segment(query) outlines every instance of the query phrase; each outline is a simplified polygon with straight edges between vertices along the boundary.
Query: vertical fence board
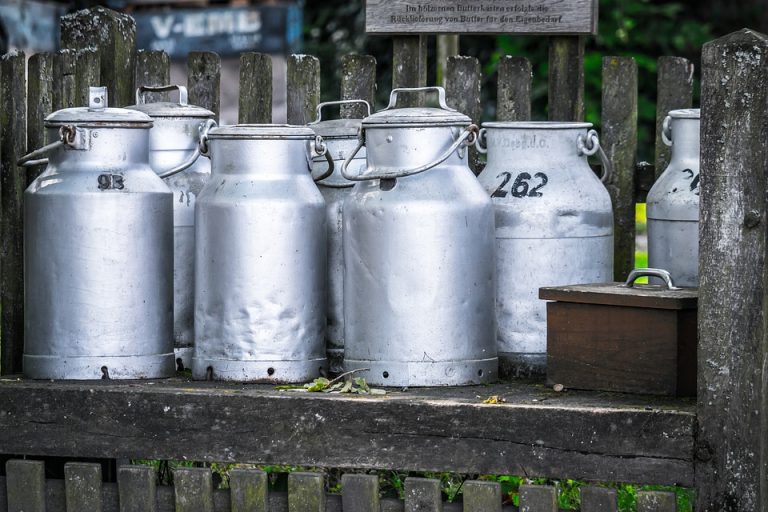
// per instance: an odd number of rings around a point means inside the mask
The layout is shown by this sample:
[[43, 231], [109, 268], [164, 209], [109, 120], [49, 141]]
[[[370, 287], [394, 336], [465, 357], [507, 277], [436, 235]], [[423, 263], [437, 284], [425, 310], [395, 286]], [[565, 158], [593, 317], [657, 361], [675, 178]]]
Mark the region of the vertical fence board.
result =
[[[449, 105], [470, 117], [473, 123], [479, 124], [481, 115], [481, 68], [478, 59], [473, 57], [453, 56], [448, 59], [446, 73], [446, 100]], [[472, 146], [469, 150], [469, 166], [477, 174], [481, 169], [478, 152]]]
[[446, 82], [447, 60], [451, 57], [459, 55], [459, 34], [438, 34], [436, 37], [436, 79], [435, 83], [440, 86], [445, 86]]
[[676, 512], [676, 495], [672, 492], [646, 491], [637, 491], [637, 512]]
[[703, 45], [702, 78], [700, 208], [698, 391], [697, 409], [698, 427], [695, 474], [697, 510], [735, 511], [740, 510], [768, 510], [768, 476], [765, 472], [768, 465], [768, 403], [768, 355], [765, 310], [768, 299], [766, 284], [766, 199], [768, 156], [768, 36], [744, 29]]
[[550, 38], [549, 45], [548, 108], [548, 118], [552, 121], [580, 121], [584, 119], [584, 38], [580, 36], [559, 36]]
[[[367, 101], [371, 106], [371, 111], [375, 110], [376, 74], [376, 59], [369, 55], [357, 55], [352, 54], [341, 57], [341, 100], [361, 99]], [[363, 105], [350, 105], [341, 107], [341, 117], [348, 119], [357, 119], [365, 117], [367, 112]]]
[[[149, 50], [139, 49], [136, 54], [135, 77], [135, 87], [138, 88], [142, 86], [161, 86], [171, 84], [170, 71], [170, 57], [165, 51]], [[143, 94], [144, 101], [148, 103], [169, 101], [171, 95], [167, 92], [152, 92]]]
[[[41, 53], [31, 56], [28, 63], [27, 116], [27, 147], [30, 151], [41, 147], [47, 143], [43, 119], [53, 111], [53, 105], [54, 77], [53, 73], [54, 61], [54, 55], [50, 53]], [[28, 185], [44, 170], [45, 165], [41, 165], [26, 170]]]
[[525, 484], [520, 486], [519, 490], [520, 502], [520, 512], [558, 512], [557, 494], [557, 490], [554, 486], [536, 485], [527, 485]]
[[326, 504], [325, 485], [323, 475], [314, 473], [295, 472], [288, 475], [288, 512], [325, 512]]
[[632, 57], [603, 57], [602, 121], [602, 131], [601, 138], [602, 146], [612, 164], [613, 170], [607, 187], [611, 195], [614, 213], [614, 280], [623, 281], [634, 267], [635, 233], [635, 170], [637, 143], [637, 65]]
[[443, 507], [439, 480], [423, 478], [409, 477], [405, 479], [405, 499], [404, 508], [405, 512], [442, 512]]
[[356, 474], [344, 474], [341, 481], [342, 485], [342, 510], [345, 512], [359, 512], [380, 511], [379, 486], [378, 476], [374, 475]]
[[291, 55], [288, 60], [287, 67], [287, 119], [289, 124], [304, 125], [314, 120], [316, 108], [320, 98], [320, 62], [316, 57], [308, 55]]
[[581, 512], [617, 512], [617, 491], [614, 489], [590, 486], [584, 486], [580, 488], [580, 494]]
[[75, 74], [76, 58], [76, 50], [64, 49], [56, 53], [54, 60], [54, 86], [52, 102], [54, 111], [75, 106], [76, 94], [76, 78]]
[[7, 512], [7, 496], [6, 479], [4, 476], [0, 476], [0, 512]]
[[230, 482], [231, 512], [269, 512], [268, 503], [268, 477], [266, 473], [262, 471], [254, 469], [233, 469], [229, 476]]
[[273, 74], [271, 57], [266, 54], [251, 52], [240, 54], [239, 100], [238, 122], [242, 124], [268, 124], [272, 122], [272, 109], [273, 93], [272, 86]]
[[96, 87], [100, 85], [100, 55], [97, 49], [91, 48], [86, 48], [78, 50], [75, 57], [76, 61], [75, 66], [75, 106], [79, 107], [88, 105], [89, 101], [89, 87]]
[[672, 109], [691, 108], [693, 96], [694, 64], [687, 59], [680, 57], [663, 56], [658, 59], [657, 70], [656, 125], [655, 152], [655, 176], [658, 177], [668, 165], [670, 157], [670, 148], [665, 145], [662, 140], [662, 123], [667, 114]]
[[6, 477], [8, 512], [45, 512], [46, 508], [45, 495], [46, 484], [45, 479], [45, 469], [43, 461], [19, 460], [9, 460], [6, 464]]
[[212, 474], [210, 468], [197, 468], [183, 467], [174, 470], [174, 485], [175, 507], [176, 512], [213, 512], [213, 499]]
[[498, 482], [480, 481], [466, 481], [463, 486], [464, 503], [463, 512], [502, 512], [502, 493], [500, 484]]
[[501, 121], [526, 121], [531, 119], [531, 104], [532, 70], [530, 61], [524, 57], [504, 56], [499, 63], [498, 74], [496, 120]]
[[71, 462], [64, 465], [65, 479], [66, 507], [68, 512], [88, 511], [89, 512], [102, 512], [102, 479], [101, 464]]
[[26, 153], [26, 60], [23, 52], [12, 52], [0, 57], [0, 163], [0, 199], [2, 206], [0, 213], [0, 335], [2, 354], [0, 361], [0, 372], [5, 374], [22, 372], [23, 338], [23, 218], [22, 213], [23, 195], [27, 182], [26, 169], [17, 166], [16, 161]]
[[[393, 38], [393, 61], [392, 88], [413, 87], [422, 87], [427, 85], [427, 35], [417, 35], [415, 36], [398, 36]], [[419, 95], [407, 95], [401, 100], [399, 105], [405, 107], [419, 105], [422, 101]]]
[[119, 467], [117, 473], [120, 512], [155, 512], [157, 509], [157, 500], [155, 471], [152, 467], [136, 465], [137, 466], [126, 465]]
[[135, 34], [136, 30], [134, 19], [130, 16], [98, 6], [63, 16], [61, 20], [61, 47], [73, 49], [98, 48], [101, 62], [100, 71], [100, 84], [109, 88], [109, 106], [120, 107], [134, 103]]
[[219, 55], [213, 52], [191, 52], [188, 56], [187, 63], [189, 103], [202, 107], [214, 112], [216, 121], [218, 122], [220, 113], [220, 97], [221, 63]]

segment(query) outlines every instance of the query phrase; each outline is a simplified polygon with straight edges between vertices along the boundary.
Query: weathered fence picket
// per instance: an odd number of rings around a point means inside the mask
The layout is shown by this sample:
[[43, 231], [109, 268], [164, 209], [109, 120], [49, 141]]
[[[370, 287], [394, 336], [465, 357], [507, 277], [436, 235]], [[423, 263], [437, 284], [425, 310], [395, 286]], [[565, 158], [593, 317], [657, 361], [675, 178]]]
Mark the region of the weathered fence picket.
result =
[[532, 70], [530, 61], [523, 57], [505, 56], [499, 61], [498, 74], [496, 117], [496, 121], [527, 121], [531, 119], [531, 104]]
[[502, 493], [501, 486], [498, 482], [480, 481], [466, 481], [463, 486], [464, 493], [463, 500], [464, 501], [463, 512], [501, 512], [502, 508]]
[[7, 512], [46, 512], [46, 490], [45, 469], [43, 461], [11, 460], [6, 463], [5, 469], [7, 492]]
[[[145, 86], [155, 87], [166, 85], [171, 83], [170, 72], [170, 57], [166, 52], [162, 51], [139, 49], [136, 54], [135, 85], [137, 88]], [[169, 101], [170, 97], [169, 92], [148, 92], [143, 94], [144, 102], [149, 103]]]
[[669, 163], [670, 153], [670, 148], [663, 143], [662, 136], [662, 127], [663, 121], [669, 111], [676, 109], [690, 108], [692, 106], [694, 77], [694, 64], [683, 57], [675, 57], [663, 56], [658, 59], [657, 68], [656, 126], [655, 151], [655, 177], [659, 176]]
[[[445, 87], [448, 105], [465, 114], [476, 124], [480, 124], [482, 112], [481, 101], [481, 67], [477, 58], [463, 56], [453, 56], [448, 59], [446, 68]], [[482, 167], [479, 158], [479, 154], [473, 146], [469, 150], [469, 166], [475, 174], [479, 173]]]
[[93, 512], [102, 512], [102, 468], [100, 464], [71, 462], [66, 464], [64, 468], [65, 474], [65, 483], [66, 505], [67, 510], [79, 510]]
[[153, 468], [146, 466], [126, 466], [119, 467], [117, 475], [119, 495], [120, 512], [154, 512], [157, 508], [156, 476]]
[[520, 496], [520, 512], [558, 512], [557, 489], [553, 486], [526, 485], [521, 485], [519, 490]]
[[[27, 117], [27, 147], [32, 149], [41, 147], [47, 143], [44, 127], [44, 118], [53, 111], [54, 75], [54, 56], [50, 53], [40, 53], [31, 56], [28, 62]], [[26, 170], [28, 185], [45, 169], [44, 164]]]
[[239, 98], [238, 122], [242, 124], [268, 124], [272, 122], [272, 99], [273, 95], [272, 86], [273, 75], [272, 70], [272, 58], [268, 55], [259, 53], [249, 52], [240, 55]]
[[220, 57], [214, 52], [191, 52], [188, 56], [187, 62], [188, 98], [190, 104], [199, 106], [214, 112], [216, 121], [219, 121], [220, 107], [220, 94], [221, 64]]
[[[373, 56], [349, 54], [341, 57], [341, 69], [340, 98], [344, 100], [361, 99], [366, 101], [370, 104], [372, 111], [375, 110], [376, 78], [376, 60]], [[366, 116], [367, 112], [363, 105], [353, 105], [342, 105], [340, 117], [350, 119], [359, 119]]]
[[231, 512], [269, 512], [268, 491], [268, 476], [265, 472], [255, 469], [233, 469], [229, 475], [231, 502]]
[[320, 62], [316, 57], [308, 55], [291, 55], [288, 60], [287, 71], [287, 120], [289, 124], [298, 125], [306, 124], [314, 120], [317, 106], [320, 102]]
[[580, 504], [582, 512], [617, 512], [617, 493], [615, 489], [591, 486], [585, 486], [580, 489]]
[[582, 121], [584, 117], [584, 48], [585, 42], [583, 36], [560, 36], [550, 38], [549, 51], [548, 104], [548, 119], [554, 121]]
[[344, 474], [342, 477], [342, 487], [343, 491], [342, 496], [343, 510], [346, 512], [359, 512], [376, 511], [380, 509], [379, 486], [378, 478], [376, 475], [354, 474]]

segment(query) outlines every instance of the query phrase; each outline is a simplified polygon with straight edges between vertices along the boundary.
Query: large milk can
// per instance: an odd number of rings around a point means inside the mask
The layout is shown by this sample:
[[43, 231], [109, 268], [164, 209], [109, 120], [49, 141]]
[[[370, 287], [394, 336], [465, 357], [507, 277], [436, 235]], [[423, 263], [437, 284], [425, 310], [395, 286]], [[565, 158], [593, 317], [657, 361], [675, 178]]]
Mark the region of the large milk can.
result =
[[495, 206], [498, 286], [496, 300], [498, 327], [498, 350], [503, 372], [515, 376], [543, 375], [546, 363], [546, 304], [538, 298], [539, 287], [611, 281], [613, 276], [613, 217], [610, 197], [604, 186], [588, 165], [587, 156], [599, 151], [599, 141], [590, 123], [568, 122], [484, 122], [478, 146], [481, 151], [487, 150], [487, 165], [478, 177]]
[[322, 143], [309, 128], [284, 125], [236, 125], [211, 129], [206, 143], [211, 156], [212, 176], [197, 198], [195, 223], [196, 237], [195, 282], [195, 342], [192, 366], [194, 378], [243, 381], [300, 382], [317, 378], [326, 366], [324, 335], [325, 323], [326, 222], [324, 201], [309, 172], [313, 153], [323, 152]]
[[107, 107], [106, 88], [91, 88], [89, 107], [58, 110], [44, 120], [49, 140], [56, 141], [21, 160], [47, 152], [50, 156], [47, 168], [27, 189], [24, 196], [25, 321], [24, 372], [26, 377], [52, 379], [147, 378], [169, 377], [174, 374], [172, 281], [173, 257], [172, 195], [167, 186], [153, 171], [148, 161], [151, 118], [141, 112]]
[[671, 146], [671, 158], [668, 166], [654, 184], [647, 196], [648, 257], [649, 266], [667, 270], [676, 284], [685, 287], [698, 287], [698, 239], [699, 195], [700, 109], [682, 109], [670, 111], [663, 124], [662, 136], [664, 143]]
[[[324, 108], [336, 105], [363, 104], [370, 116], [370, 105], [365, 100], [344, 100], [321, 103], [317, 107], [316, 119], [308, 125], [318, 135], [322, 137], [334, 162], [334, 169], [331, 175], [316, 182], [326, 202], [327, 226], [328, 230], [327, 277], [328, 294], [326, 315], [327, 319], [326, 336], [327, 349], [331, 370], [337, 372], [341, 370], [344, 343], [343, 286], [342, 214], [343, 201], [350, 193], [355, 182], [346, 179], [341, 175], [340, 168], [344, 160], [357, 147], [361, 119], [323, 119], [322, 112]], [[349, 166], [348, 172], [357, 175], [366, 165], [365, 149], [361, 148]], [[313, 161], [313, 175], [320, 176], [329, 168], [324, 156], [314, 156]]]
[[[192, 349], [194, 338], [194, 212], [195, 200], [210, 176], [210, 162], [208, 158], [199, 158], [199, 133], [215, 124], [214, 113], [204, 108], [188, 104], [186, 88], [177, 84], [158, 87], [140, 86], [136, 92], [136, 104], [127, 108], [144, 112], [153, 119], [154, 125], [150, 132], [150, 163], [154, 170], [163, 177], [173, 194], [174, 244], [174, 264], [173, 275], [174, 297], [174, 326], [173, 337], [177, 366], [182, 369], [191, 366]], [[146, 92], [163, 92], [179, 90], [179, 103], [163, 102], [145, 103]]]
[[[466, 116], [446, 106], [443, 88], [393, 89], [388, 107], [363, 120], [359, 147], [366, 146], [368, 166], [358, 176], [347, 169], [355, 154], [348, 155], [341, 172], [348, 179], [359, 182], [345, 201], [343, 218], [345, 370], [369, 368], [361, 373], [369, 383], [390, 386], [460, 385], [492, 381], [497, 375], [494, 304], [495, 286], [494, 220], [492, 204], [467, 165], [467, 147], [476, 137], [477, 129]], [[440, 108], [395, 108], [399, 94], [437, 90]]]

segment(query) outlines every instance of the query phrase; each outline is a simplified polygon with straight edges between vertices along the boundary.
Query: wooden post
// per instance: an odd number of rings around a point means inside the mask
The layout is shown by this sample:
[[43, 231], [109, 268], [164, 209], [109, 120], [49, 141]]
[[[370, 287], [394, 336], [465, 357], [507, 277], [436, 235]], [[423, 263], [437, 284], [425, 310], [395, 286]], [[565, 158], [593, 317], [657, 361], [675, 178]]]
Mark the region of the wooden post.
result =
[[[448, 58], [447, 65], [445, 86], [448, 105], [469, 116], [473, 122], [479, 125], [481, 114], [481, 70], [479, 60], [473, 57], [454, 56]], [[469, 166], [475, 174], [479, 173], [482, 167], [477, 150], [473, 146], [469, 150]]]
[[438, 34], [436, 38], [436, 84], [445, 87], [446, 85], [446, 75], [448, 58], [459, 55], [459, 34]]
[[584, 486], [580, 488], [580, 496], [581, 512], [617, 512], [617, 493], [616, 489], [591, 486]]
[[12, 52], [0, 57], [0, 164], [0, 200], [2, 207], [0, 214], [0, 346], [2, 353], [0, 360], [0, 374], [18, 373], [22, 371], [24, 307], [23, 250], [23, 193], [27, 184], [26, 169], [17, 166], [16, 161], [26, 153], [26, 60], [23, 52]]
[[218, 122], [220, 113], [220, 89], [221, 67], [220, 57], [216, 53], [210, 52], [191, 52], [188, 56], [187, 63], [189, 103], [202, 107], [214, 112], [216, 121]]
[[413, 477], [408, 477], [405, 481], [405, 493], [404, 508], [405, 512], [443, 512], [443, 506], [439, 480]]
[[148, 466], [132, 465], [125, 465], [118, 468], [117, 474], [120, 512], [155, 512], [157, 508], [156, 476], [153, 468]]
[[537, 485], [529, 485], [521, 485], [519, 490], [520, 496], [520, 512], [558, 512], [557, 491], [555, 486]]
[[136, 50], [135, 45], [135, 23], [132, 17], [99, 6], [64, 16], [61, 20], [61, 47], [70, 49], [97, 48], [100, 56], [100, 85], [108, 87], [109, 99], [109, 106], [118, 107], [134, 104], [134, 70]]
[[326, 506], [326, 498], [324, 480], [323, 475], [315, 473], [296, 472], [288, 474], [288, 512], [325, 512]]
[[83, 511], [102, 512], [102, 469], [101, 464], [93, 463], [70, 462], [65, 464], [64, 468], [65, 478], [65, 487], [66, 505], [67, 511]]
[[[54, 78], [53, 74], [54, 60], [54, 55], [50, 53], [41, 53], [31, 56], [28, 62], [27, 121], [27, 147], [30, 151], [44, 146], [47, 142], [44, 124], [45, 117], [53, 112], [53, 104]], [[27, 186], [44, 170], [46, 165], [42, 165], [27, 169]]]
[[496, 120], [501, 121], [528, 121], [531, 117], [532, 68], [529, 60], [523, 57], [505, 56], [500, 60], [498, 71], [497, 104]]
[[[170, 71], [170, 57], [165, 51], [144, 50], [142, 49], [137, 51], [136, 57], [135, 78], [135, 84], [136, 88], [143, 86], [160, 86], [171, 84]], [[152, 92], [143, 94], [144, 103], [165, 102], [170, 101], [170, 94], [167, 92]]]
[[291, 55], [288, 60], [287, 67], [287, 120], [289, 124], [304, 125], [314, 120], [316, 108], [320, 100], [320, 62], [316, 57], [307, 55]]
[[6, 464], [7, 512], [45, 512], [46, 506], [45, 466], [43, 461], [23, 460], [8, 460]]
[[501, 486], [498, 482], [484, 481], [466, 481], [464, 484], [464, 503], [463, 512], [502, 512], [502, 493]]
[[584, 38], [580, 36], [559, 36], [550, 38], [549, 49], [548, 105], [548, 118], [552, 121], [582, 121], [584, 117]]
[[174, 470], [174, 485], [175, 507], [176, 512], [214, 512], [213, 500], [212, 473], [209, 468], [185, 467], [181, 467]]
[[637, 491], [637, 512], [676, 512], [677, 508], [676, 503], [676, 496], [673, 492], [651, 491]]
[[745, 29], [704, 44], [702, 55], [701, 159], [700, 190], [698, 398], [697, 403], [698, 431], [696, 451], [696, 511], [768, 510], [768, 336], [766, 310], [768, 303], [766, 244], [766, 222], [768, 169], [768, 36]]
[[[369, 55], [357, 55], [351, 54], [341, 57], [341, 99], [345, 100], [354, 99], [361, 99], [367, 101], [371, 106], [371, 111], [375, 111], [376, 73], [376, 59]], [[366, 116], [367, 112], [363, 105], [351, 105], [341, 107], [341, 117], [348, 119], [358, 119]]]
[[603, 57], [602, 130], [601, 139], [602, 147], [612, 164], [612, 174], [607, 186], [610, 193], [614, 212], [614, 280], [623, 281], [634, 267], [635, 235], [635, 171], [637, 140], [637, 100], [638, 96], [637, 67], [635, 60], [630, 57]]
[[[392, 88], [409, 87], [422, 87], [427, 85], [427, 35], [417, 35], [415, 36], [398, 36], [393, 38], [393, 61]], [[420, 95], [410, 94], [398, 99], [400, 107], [414, 106], [422, 103]]]
[[230, 473], [230, 492], [231, 512], [269, 512], [268, 489], [268, 476], [265, 472], [254, 469], [233, 469]]
[[380, 511], [379, 485], [378, 476], [374, 475], [358, 474], [344, 474], [342, 477], [342, 510], [345, 512], [357, 512]]
[[268, 54], [249, 52], [240, 55], [240, 83], [238, 123], [267, 124], [272, 123], [272, 103], [273, 99], [272, 80], [273, 75], [272, 68], [272, 59]]
[[89, 102], [89, 87], [98, 87], [100, 84], [100, 54], [95, 48], [84, 48], [76, 52], [75, 57], [75, 106], [80, 107], [87, 106]]
[[52, 107], [53, 111], [76, 106], [76, 93], [77, 89], [76, 80], [76, 50], [68, 49], [63, 49], [56, 54], [54, 60], [54, 85], [52, 101]]
[[662, 127], [663, 121], [669, 111], [675, 109], [690, 108], [692, 104], [693, 92], [694, 64], [687, 59], [680, 57], [663, 56], [658, 59], [657, 70], [656, 130], [655, 149], [655, 178], [660, 175], [668, 165], [670, 157], [670, 148], [665, 145], [662, 140]]

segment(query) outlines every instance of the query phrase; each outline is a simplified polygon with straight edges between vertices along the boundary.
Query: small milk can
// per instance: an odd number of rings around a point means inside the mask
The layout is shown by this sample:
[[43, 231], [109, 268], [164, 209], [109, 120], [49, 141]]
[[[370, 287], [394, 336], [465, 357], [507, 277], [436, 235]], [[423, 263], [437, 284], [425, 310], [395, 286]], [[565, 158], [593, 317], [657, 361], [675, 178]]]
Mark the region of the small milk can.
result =
[[32, 158], [47, 152], [51, 156], [46, 169], [27, 189], [24, 196], [25, 322], [24, 371], [26, 377], [50, 379], [149, 378], [168, 377], [174, 375], [172, 278], [173, 260], [172, 195], [165, 183], [154, 173], [149, 163], [149, 135], [153, 120], [145, 114], [127, 109], [107, 108], [107, 88], [90, 88], [89, 107], [62, 109], [46, 117], [45, 124], [51, 144], [23, 158], [19, 164], [34, 165]]
[[[344, 199], [349, 195], [355, 182], [346, 179], [341, 175], [340, 166], [357, 144], [362, 119], [342, 119], [322, 120], [322, 109], [329, 106], [338, 105], [363, 104], [370, 116], [370, 105], [365, 100], [344, 100], [318, 104], [316, 120], [308, 125], [318, 135], [322, 137], [327, 146], [327, 150], [334, 160], [334, 174], [316, 182], [326, 202], [328, 237], [328, 259], [327, 282], [328, 287], [326, 339], [331, 371], [340, 371], [344, 348], [343, 283], [342, 216], [342, 207]], [[349, 166], [349, 172], [356, 175], [366, 166], [365, 148], [361, 148]], [[329, 168], [323, 156], [315, 156], [313, 160], [313, 174], [318, 176]]]
[[[150, 132], [150, 165], [165, 181], [173, 193], [174, 239], [174, 266], [173, 273], [174, 295], [174, 328], [173, 337], [177, 366], [182, 369], [191, 366], [192, 349], [194, 338], [193, 326], [194, 318], [194, 211], [195, 199], [210, 176], [210, 162], [208, 158], [199, 158], [199, 132], [215, 125], [214, 113], [204, 108], [188, 104], [186, 88], [177, 84], [159, 87], [139, 87], [136, 92], [136, 104], [127, 108], [146, 113], [153, 119], [154, 125]], [[166, 102], [144, 103], [145, 95], [149, 92], [164, 92], [179, 90], [179, 103]]]
[[195, 342], [192, 366], [194, 378], [242, 381], [301, 382], [318, 377], [327, 365], [324, 339], [325, 321], [326, 228], [325, 203], [309, 172], [313, 154], [326, 153], [321, 139], [308, 128], [284, 125], [236, 125], [212, 129], [200, 143], [210, 151], [213, 175], [197, 198], [195, 223], [196, 237], [195, 282]]
[[665, 144], [671, 146], [671, 158], [668, 166], [654, 184], [647, 196], [648, 260], [649, 266], [667, 270], [677, 285], [685, 287], [698, 287], [699, 154], [700, 150], [700, 109], [682, 109], [670, 111], [663, 124], [662, 138]]
[[[571, 284], [608, 282], [613, 279], [613, 214], [609, 193], [588, 165], [587, 156], [599, 151], [599, 141], [590, 123], [570, 122], [484, 122], [477, 148], [487, 154], [487, 165], [478, 177], [492, 199], [495, 209], [498, 286], [496, 300], [498, 327], [498, 350], [503, 372], [515, 376], [543, 375], [546, 365], [546, 303], [538, 299], [539, 287]], [[607, 158], [603, 158], [604, 170], [610, 169]]]
[[[389, 386], [461, 385], [493, 381], [497, 374], [494, 303], [495, 283], [494, 220], [491, 202], [467, 165], [467, 147], [476, 138], [477, 128], [466, 116], [446, 106], [444, 89], [438, 87], [392, 90], [389, 106], [363, 120], [359, 148], [366, 146], [368, 167], [358, 175], [348, 170], [355, 153], [348, 155], [341, 172], [348, 180], [359, 181], [345, 201], [343, 209], [345, 370], [369, 368], [360, 374], [370, 383]], [[398, 94], [437, 91], [440, 108], [395, 108]]]

